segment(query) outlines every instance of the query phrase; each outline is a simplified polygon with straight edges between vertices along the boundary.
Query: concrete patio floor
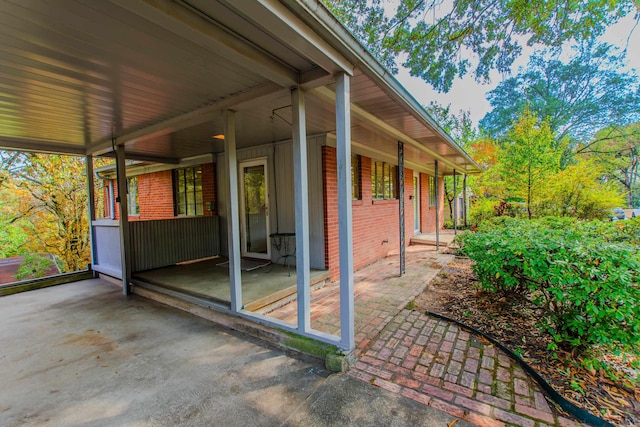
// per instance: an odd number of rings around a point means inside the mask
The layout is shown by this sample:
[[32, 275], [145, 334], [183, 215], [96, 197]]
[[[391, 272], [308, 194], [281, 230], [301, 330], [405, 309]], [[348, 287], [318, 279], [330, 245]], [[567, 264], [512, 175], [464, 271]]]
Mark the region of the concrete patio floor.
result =
[[[4, 297], [0, 298], [0, 426], [42, 425], [61, 426], [175, 426], [324, 426], [329, 425], [352, 426], [374, 425], [416, 426], [445, 426], [455, 420], [453, 416], [343, 374], [329, 375], [316, 361], [297, 358], [188, 314], [137, 296], [123, 297], [119, 288], [101, 280], [94, 279]], [[455, 425], [463, 427], [471, 424], [460, 422]]]

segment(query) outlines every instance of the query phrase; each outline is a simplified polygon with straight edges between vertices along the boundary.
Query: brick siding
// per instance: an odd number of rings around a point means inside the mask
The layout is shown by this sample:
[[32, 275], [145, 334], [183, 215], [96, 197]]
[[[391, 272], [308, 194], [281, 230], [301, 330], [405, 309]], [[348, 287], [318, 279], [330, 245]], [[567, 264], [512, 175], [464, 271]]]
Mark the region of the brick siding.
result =
[[[431, 207], [429, 204], [429, 174], [420, 173], [420, 177], [419, 181], [421, 186], [420, 190], [421, 198], [420, 202], [421, 206], [420, 212], [421, 232], [426, 233], [435, 233], [436, 229], [436, 222], [435, 207]], [[441, 178], [438, 179], [439, 218], [440, 228], [442, 228], [444, 224], [444, 180]]]
[[[173, 173], [170, 169], [165, 171], [154, 172], [138, 176], [138, 191], [139, 215], [129, 215], [129, 221], [144, 220], [150, 220], [169, 219], [175, 217], [173, 179]], [[210, 216], [215, 214], [216, 205], [215, 164], [211, 163], [202, 165], [202, 174], [203, 212], [205, 216]], [[117, 199], [118, 191], [116, 181], [112, 180], [115, 196]], [[115, 219], [119, 219], [119, 208], [117, 202], [115, 205]], [[212, 202], [212, 206], [213, 211], [207, 210], [207, 202]], [[108, 209], [109, 200], [105, 196], [105, 203]]]
[[[386, 256], [390, 253], [399, 251], [399, 200], [372, 200], [371, 183], [371, 159], [362, 155], [360, 168], [361, 190], [361, 200], [352, 200], [353, 244], [354, 268], [357, 270]], [[325, 145], [322, 149], [323, 175], [323, 188], [325, 227], [325, 265], [331, 272], [331, 280], [339, 278], [339, 240], [338, 229], [337, 168], [336, 149]], [[414, 232], [413, 199], [409, 198], [413, 195], [413, 171], [405, 168], [405, 245], [408, 245]], [[435, 208], [428, 209], [428, 176], [420, 173], [421, 189], [421, 219], [423, 231], [435, 225]]]

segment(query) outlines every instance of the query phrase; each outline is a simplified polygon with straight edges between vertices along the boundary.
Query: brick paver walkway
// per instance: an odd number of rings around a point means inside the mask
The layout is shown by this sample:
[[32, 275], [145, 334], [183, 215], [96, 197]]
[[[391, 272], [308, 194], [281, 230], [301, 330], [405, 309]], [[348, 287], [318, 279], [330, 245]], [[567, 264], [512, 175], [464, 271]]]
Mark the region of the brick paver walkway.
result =
[[[453, 257], [436, 253], [432, 248], [410, 247], [407, 253], [407, 274], [398, 278], [398, 256], [388, 257], [356, 273], [354, 284], [355, 293], [356, 365], [349, 370], [350, 375], [481, 426], [521, 426], [534, 427], [553, 426], [568, 427], [581, 425], [552, 409], [539, 388], [516, 363], [492, 345], [456, 326], [405, 307]], [[315, 329], [335, 334], [339, 332], [339, 285], [334, 283], [312, 292], [312, 325]], [[296, 303], [284, 306], [268, 315], [295, 322]]]

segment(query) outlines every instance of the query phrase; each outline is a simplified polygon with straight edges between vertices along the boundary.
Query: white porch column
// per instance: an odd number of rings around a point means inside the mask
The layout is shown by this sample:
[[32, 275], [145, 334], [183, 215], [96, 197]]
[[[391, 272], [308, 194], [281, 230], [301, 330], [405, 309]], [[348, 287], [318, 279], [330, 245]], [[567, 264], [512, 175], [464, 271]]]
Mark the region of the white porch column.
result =
[[126, 174], [126, 166], [125, 147], [119, 144], [116, 148], [116, 167], [117, 175], [118, 197], [116, 201], [119, 205], [119, 218], [120, 240], [123, 290], [124, 295], [130, 295], [131, 266], [130, 259], [130, 240], [128, 216], [128, 186]]
[[404, 144], [400, 141], [398, 141], [398, 188], [399, 210], [399, 275], [401, 276], [406, 272], [405, 241], [405, 205], [404, 201], [405, 193], [405, 179]]
[[440, 237], [439, 230], [439, 191], [438, 174], [439, 176], [438, 169], [438, 161], [435, 159], [434, 172], [435, 175], [434, 180], [435, 189], [434, 187], [435, 201], [435, 214], [436, 224], [435, 228], [436, 236], [436, 250], [439, 250], [440, 246], [440, 242], [439, 237]]
[[349, 76], [344, 73], [339, 73], [336, 77], [336, 134], [337, 156], [338, 206], [338, 221], [340, 260], [340, 308], [341, 346], [343, 351], [351, 351], [355, 348], [354, 337], [354, 284], [353, 271], [354, 267], [353, 256], [352, 221], [351, 167], [351, 140], [350, 81]]
[[242, 309], [241, 269], [239, 211], [238, 182], [238, 176], [236, 146], [235, 121], [235, 112], [231, 110], [224, 110], [224, 146], [225, 150], [224, 155], [225, 163], [228, 173], [228, 181], [226, 189], [227, 194], [227, 226], [229, 267], [230, 283], [230, 292], [231, 310], [236, 312]]
[[467, 176], [468, 176], [465, 172], [463, 179], [463, 218], [464, 222], [463, 224], [466, 229], [468, 226], [468, 209], [467, 188]]
[[298, 331], [304, 333], [310, 330], [310, 280], [309, 225], [308, 182], [306, 123], [306, 116], [304, 92], [298, 88], [291, 89], [292, 110], [294, 181], [295, 208], [296, 256]]
[[95, 234], [93, 226], [93, 222], [95, 219], [95, 194], [94, 179], [93, 156], [88, 154], [85, 159], [88, 199], [88, 212], [89, 236], [89, 240], [91, 252], [91, 265], [94, 265], [96, 257], [95, 238]]
[[454, 235], [458, 234], [457, 233], [458, 208], [457, 187], [457, 174], [455, 168], [453, 171], [453, 198], [454, 202], [453, 209], [453, 215]]

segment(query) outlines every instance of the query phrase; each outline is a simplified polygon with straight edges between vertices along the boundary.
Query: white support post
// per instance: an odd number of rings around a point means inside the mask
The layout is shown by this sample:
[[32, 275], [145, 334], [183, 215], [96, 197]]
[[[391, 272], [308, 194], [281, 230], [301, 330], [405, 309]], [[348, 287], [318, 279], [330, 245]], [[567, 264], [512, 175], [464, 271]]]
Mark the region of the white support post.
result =
[[468, 175], [466, 173], [463, 178], [463, 220], [464, 220], [463, 224], [466, 229], [468, 226], [468, 209], [467, 188], [467, 179]]
[[118, 196], [117, 201], [119, 205], [119, 217], [120, 239], [123, 291], [124, 296], [130, 294], [131, 265], [130, 260], [130, 240], [128, 216], [128, 184], [126, 174], [126, 164], [125, 147], [119, 144], [116, 148], [116, 166], [117, 174]]
[[96, 259], [95, 234], [93, 226], [93, 222], [96, 218], [95, 211], [95, 194], [94, 179], [93, 156], [88, 154], [85, 158], [88, 199], [88, 209], [89, 239], [91, 254], [91, 265], [94, 265]]
[[341, 343], [342, 350], [349, 352], [355, 348], [354, 338], [354, 297], [352, 219], [351, 168], [351, 126], [350, 95], [350, 77], [344, 73], [338, 73], [336, 77], [336, 133], [337, 155], [338, 205], [339, 248], [340, 252], [340, 309]]
[[293, 88], [291, 92], [292, 110], [294, 181], [295, 210], [296, 246], [297, 303], [298, 307], [298, 332], [305, 333], [311, 329], [310, 320], [310, 265], [309, 242], [309, 219], [307, 150], [306, 127], [306, 116], [304, 92], [298, 88]]
[[399, 210], [399, 275], [401, 276], [406, 272], [405, 241], [405, 202], [404, 198], [405, 192], [404, 145], [401, 141], [398, 141], [398, 188]]
[[455, 168], [453, 171], [453, 204], [454, 202], [453, 209], [453, 215], [454, 235], [458, 234], [457, 233], [458, 215], [458, 208], [457, 185], [457, 174]]
[[435, 160], [434, 171], [434, 183], [435, 187], [434, 191], [435, 195], [435, 214], [436, 224], [435, 228], [436, 238], [436, 250], [439, 251], [440, 247], [439, 219], [439, 188], [438, 177], [439, 173], [438, 168], [438, 162], [439, 161]]
[[227, 195], [227, 225], [228, 245], [231, 311], [236, 312], [242, 309], [241, 269], [239, 211], [238, 182], [238, 175], [236, 145], [235, 112], [230, 110], [224, 110], [224, 152], [225, 164], [228, 172]]

